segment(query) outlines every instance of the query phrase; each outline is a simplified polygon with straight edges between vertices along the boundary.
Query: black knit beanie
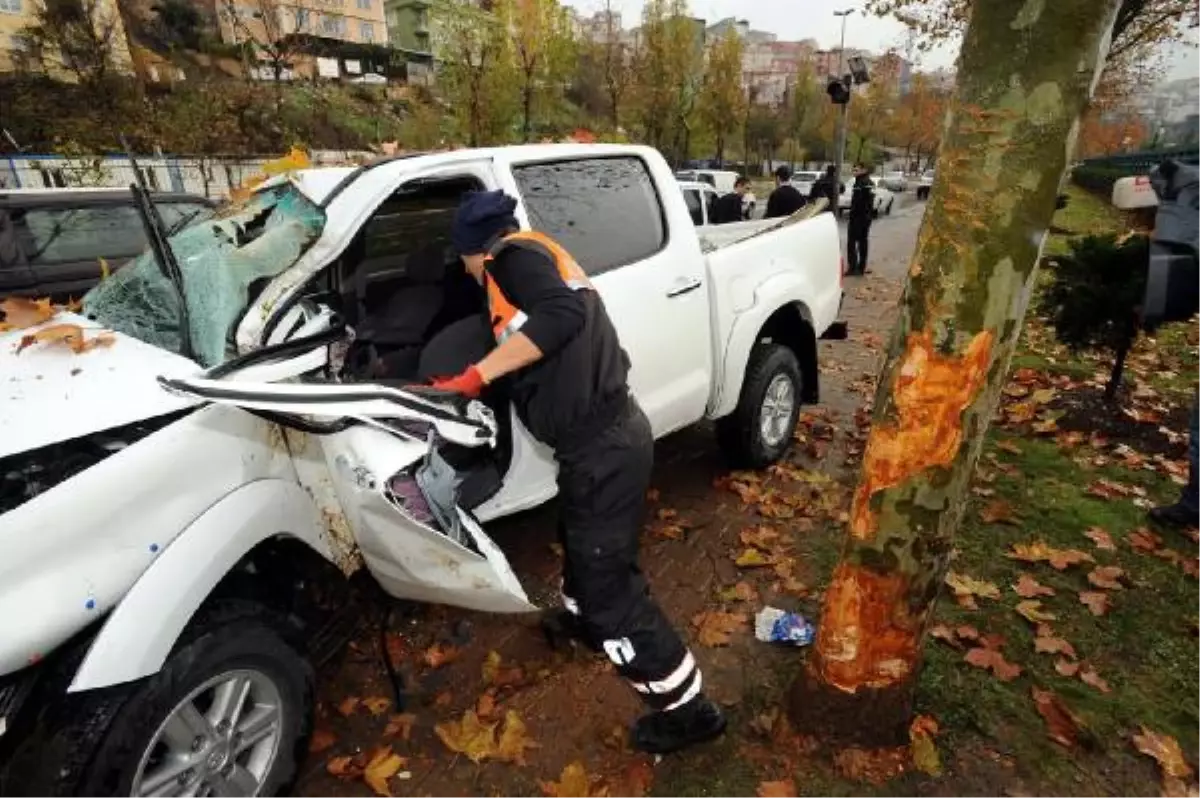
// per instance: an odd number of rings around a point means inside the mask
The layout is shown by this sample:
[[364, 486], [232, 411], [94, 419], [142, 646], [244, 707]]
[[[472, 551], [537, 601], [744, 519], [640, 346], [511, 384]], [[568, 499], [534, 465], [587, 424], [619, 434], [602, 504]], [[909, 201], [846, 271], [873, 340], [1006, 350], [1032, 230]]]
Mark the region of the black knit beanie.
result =
[[497, 234], [509, 229], [515, 229], [519, 226], [513, 214], [517, 203], [515, 199], [500, 190], [485, 192], [471, 192], [465, 195], [456, 212], [451, 232], [452, 245], [461, 256], [485, 252]]

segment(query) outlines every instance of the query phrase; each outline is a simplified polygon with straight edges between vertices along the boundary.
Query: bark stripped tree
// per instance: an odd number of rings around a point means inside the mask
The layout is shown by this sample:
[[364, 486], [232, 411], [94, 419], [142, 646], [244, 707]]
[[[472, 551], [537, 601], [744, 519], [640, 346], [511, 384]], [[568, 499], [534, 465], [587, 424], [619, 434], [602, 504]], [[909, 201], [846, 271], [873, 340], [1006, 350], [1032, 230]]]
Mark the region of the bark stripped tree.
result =
[[935, 184], [921, 228], [876, 396], [874, 415], [841, 558], [827, 590], [813, 652], [789, 695], [789, 710], [799, 729], [870, 745], [896, 745], [905, 739], [920, 662], [923, 636], [947, 568], [968, 485], [1001, 390], [1036, 275], [1036, 265], [1055, 206], [1060, 178], [1070, 159], [1079, 118], [1102, 68], [1119, 0], [975, 0], [959, 61], [958, 85], [950, 105]]

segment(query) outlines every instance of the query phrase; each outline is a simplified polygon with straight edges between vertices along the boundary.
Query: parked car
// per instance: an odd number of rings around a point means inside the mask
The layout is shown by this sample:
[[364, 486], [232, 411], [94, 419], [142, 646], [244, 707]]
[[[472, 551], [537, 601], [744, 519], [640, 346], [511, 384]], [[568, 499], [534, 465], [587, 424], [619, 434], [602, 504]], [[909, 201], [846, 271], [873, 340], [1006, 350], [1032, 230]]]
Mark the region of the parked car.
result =
[[719, 196], [715, 189], [707, 183], [696, 181], [685, 181], [679, 180], [678, 184], [689, 214], [694, 224], [698, 226], [708, 226], [713, 204]]
[[881, 177], [882, 184], [890, 191], [896, 193], [902, 193], [908, 189], [908, 179], [904, 172], [896, 170], [883, 173]]
[[[874, 187], [874, 205], [873, 214], [876, 218], [882, 215], [890, 215], [895, 201], [895, 195], [884, 185], [881, 178], [872, 176], [871, 180]], [[843, 185], [838, 204], [840, 210], [845, 211], [849, 210], [851, 203], [853, 180], [847, 180]]]
[[731, 170], [696, 169], [694, 170], [683, 170], [675, 173], [675, 177], [681, 181], [702, 182], [714, 187], [720, 196], [734, 191], [734, 185], [739, 173]]
[[927, 170], [921, 174], [916, 191], [916, 196], [918, 200], [927, 200], [934, 180], [935, 174], [933, 170]]
[[805, 199], [809, 198], [813, 185], [820, 176], [821, 173], [812, 171], [798, 171], [793, 174], [791, 182], [796, 189], [802, 194]]
[[[57, 301], [80, 297], [100, 280], [103, 270], [101, 259], [113, 270], [144, 251], [147, 245], [145, 230], [130, 191], [126, 189], [0, 189], [0, 214], [7, 215], [7, 223], [0, 219], [0, 235], [8, 234], [16, 237], [9, 248], [0, 243], [0, 257], [13, 260], [0, 263], [0, 296], [48, 296]], [[157, 193], [154, 198], [164, 224], [173, 231], [208, 217], [218, 203], [200, 196], [180, 193]]]
[[[519, 223], [557, 238], [590, 274], [632, 362], [631, 387], [658, 436], [710, 418], [731, 461], [750, 468], [771, 464], [788, 449], [801, 403], [818, 401], [818, 337], [844, 337], [839, 235], [831, 214], [788, 220], [705, 249], [665, 160], [651, 147], [571, 144], [468, 150], [383, 159], [365, 166], [302, 170], [264, 183], [245, 203], [176, 233], [171, 241], [182, 279], [146, 253], [85, 296], [82, 314], [62, 313], [52, 321], [79, 324], [90, 337], [110, 329], [114, 341], [80, 355], [42, 343], [15, 352], [27, 329], [0, 333], [0, 370], [6, 376], [0, 435], [0, 794], [273, 794], [291, 783], [313, 726], [313, 653], [328, 641], [340, 603], [321, 598], [327, 572], [349, 574], [363, 567], [393, 597], [505, 613], [534, 610], [513, 570], [479, 523], [541, 504], [556, 493], [555, 460], [524, 429], [501, 392], [474, 401], [414, 386], [473, 361], [492, 343], [480, 293], [449, 246], [453, 213], [464, 190], [503, 188], [518, 198]], [[388, 346], [413, 345], [417, 357], [382, 381], [357, 366], [356, 348], [390, 321]]]

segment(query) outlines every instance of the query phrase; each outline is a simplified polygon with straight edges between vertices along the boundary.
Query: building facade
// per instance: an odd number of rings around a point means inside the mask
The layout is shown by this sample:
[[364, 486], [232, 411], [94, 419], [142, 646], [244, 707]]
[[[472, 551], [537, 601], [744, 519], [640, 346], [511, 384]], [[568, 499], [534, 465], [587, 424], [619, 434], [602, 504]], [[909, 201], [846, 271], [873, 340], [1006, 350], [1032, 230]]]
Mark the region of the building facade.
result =
[[[32, 45], [23, 31], [37, 22], [38, 0], [0, 0], [0, 73], [26, 69], [43, 70], [57, 79], [74, 80], [74, 75], [63, 66], [61, 57], [58, 53], [44, 52], [40, 61], [36, 60]], [[133, 67], [128, 40], [116, 0], [80, 0], [81, 7], [90, 10], [97, 31], [109, 31], [112, 67], [118, 74], [131, 74]]]
[[389, 42], [383, 0], [218, 0], [217, 14], [223, 40], [229, 43], [258, 43], [275, 40], [294, 34], [320, 37], [349, 43], [382, 45]]

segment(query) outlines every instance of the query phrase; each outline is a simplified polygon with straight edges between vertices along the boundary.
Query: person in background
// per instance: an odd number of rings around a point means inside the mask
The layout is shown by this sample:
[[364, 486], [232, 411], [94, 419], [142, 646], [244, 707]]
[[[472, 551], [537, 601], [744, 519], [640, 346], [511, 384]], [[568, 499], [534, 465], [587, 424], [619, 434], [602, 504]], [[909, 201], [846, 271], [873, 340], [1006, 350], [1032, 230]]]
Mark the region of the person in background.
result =
[[722, 224], [738, 222], [745, 220], [744, 198], [749, 188], [749, 180], [743, 176], [738, 176], [735, 181], [733, 192], [721, 196], [713, 203], [710, 214], [710, 224]]
[[841, 191], [841, 184], [837, 181], [835, 167], [831, 164], [826, 167], [825, 172], [814, 182], [810, 191], [809, 201], [815, 201], [824, 197], [828, 203], [826, 211], [836, 213], [838, 209], [838, 202]]
[[774, 172], [777, 186], [768, 199], [765, 218], [777, 218], [789, 216], [806, 205], [806, 200], [802, 195], [791, 183], [791, 170], [787, 165], [782, 165]]
[[650, 710], [633, 725], [632, 746], [647, 753], [664, 754], [722, 735], [727, 724], [722, 712], [703, 692], [701, 672], [693, 655], [654, 599], [636, 558], [645, 500], [653, 466], [654, 440], [649, 421], [628, 388], [629, 361], [601, 299], [582, 268], [562, 246], [538, 231], [520, 231], [514, 215], [517, 199], [498, 191], [467, 193], [456, 213], [450, 238], [468, 273], [484, 287], [496, 347], [456, 377], [434, 380], [433, 387], [477, 398], [489, 384], [505, 380], [516, 412], [533, 437], [554, 450], [559, 467], [560, 537], [564, 555], [562, 607], [543, 618], [543, 630], [550, 642], [576, 640], [605, 653]]
[[853, 170], [854, 179], [848, 216], [847, 233], [847, 274], [861, 276], [867, 272], [868, 244], [869, 232], [873, 216], [874, 204], [873, 185], [869, 177], [869, 172], [863, 163], [856, 163]]
[[1189, 468], [1187, 484], [1182, 488], [1179, 499], [1173, 504], [1152, 508], [1148, 514], [1150, 519], [1158, 524], [1186, 529], [1200, 526], [1200, 482], [1198, 482], [1198, 459], [1200, 459], [1200, 414], [1200, 393], [1193, 401], [1189, 428], [1188, 449]]

